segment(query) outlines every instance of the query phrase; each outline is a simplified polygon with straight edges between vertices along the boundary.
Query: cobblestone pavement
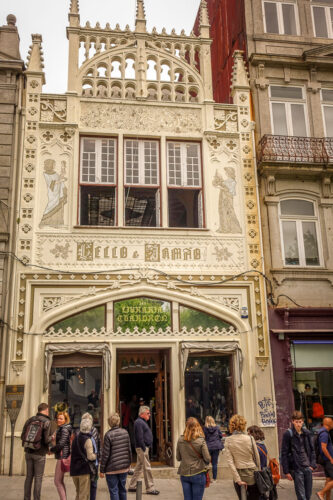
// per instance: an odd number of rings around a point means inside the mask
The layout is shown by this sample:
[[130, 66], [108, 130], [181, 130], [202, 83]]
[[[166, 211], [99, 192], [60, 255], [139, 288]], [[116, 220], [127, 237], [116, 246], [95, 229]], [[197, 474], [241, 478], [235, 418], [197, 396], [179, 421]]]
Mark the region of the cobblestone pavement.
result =
[[[15, 476], [11, 477], [5, 476], [0, 476], [0, 500], [21, 500], [23, 497], [24, 476]], [[232, 481], [228, 480], [219, 480], [213, 484], [205, 491], [204, 500], [211, 500], [215, 499], [224, 500], [237, 500], [233, 487]], [[182, 500], [183, 498], [180, 482], [178, 479], [155, 479], [156, 488], [160, 490], [160, 494], [157, 498], [160, 500]], [[53, 481], [53, 477], [44, 477], [41, 500], [59, 500]], [[279, 500], [291, 500], [296, 499], [292, 483], [286, 480], [281, 480], [278, 486], [278, 492]], [[100, 479], [98, 487], [97, 500], [109, 500], [105, 479]], [[75, 500], [75, 490], [71, 479], [66, 477], [67, 496], [68, 500]], [[314, 480], [313, 494], [311, 500], [318, 500], [315, 494], [322, 486], [323, 480]], [[128, 493], [128, 500], [136, 500], [136, 495], [132, 493]], [[143, 494], [143, 499], [146, 500], [153, 497]]]

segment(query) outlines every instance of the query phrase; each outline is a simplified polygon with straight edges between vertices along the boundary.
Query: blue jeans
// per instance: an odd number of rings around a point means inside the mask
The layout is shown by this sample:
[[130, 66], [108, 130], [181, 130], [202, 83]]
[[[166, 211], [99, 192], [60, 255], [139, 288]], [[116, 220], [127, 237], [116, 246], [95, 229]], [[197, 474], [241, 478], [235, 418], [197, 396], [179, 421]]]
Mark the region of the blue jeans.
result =
[[206, 479], [206, 474], [207, 473], [203, 472], [192, 476], [180, 476], [181, 481], [184, 495], [184, 500], [202, 500], [205, 489]]
[[107, 474], [105, 475], [107, 483], [109, 490], [111, 500], [127, 500], [126, 483], [127, 473], [122, 473], [120, 474]]
[[297, 500], [310, 500], [312, 492], [312, 472], [310, 468], [306, 467], [292, 473], [292, 476], [294, 480], [294, 484]]
[[216, 479], [217, 477], [217, 469], [219, 454], [220, 450], [209, 450], [209, 452], [211, 456], [212, 467], [213, 479]]

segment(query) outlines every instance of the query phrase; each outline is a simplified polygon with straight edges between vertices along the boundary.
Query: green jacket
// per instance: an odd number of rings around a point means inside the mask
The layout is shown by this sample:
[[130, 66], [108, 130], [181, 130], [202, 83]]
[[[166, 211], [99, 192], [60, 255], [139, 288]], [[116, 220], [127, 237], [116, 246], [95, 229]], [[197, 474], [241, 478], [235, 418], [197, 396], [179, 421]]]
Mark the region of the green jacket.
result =
[[[198, 474], [207, 470], [208, 465], [211, 459], [207, 446], [205, 439], [202, 437], [200, 437], [195, 440], [191, 441], [192, 447], [189, 442], [185, 441], [183, 436], [184, 435], [180, 436], [177, 444], [176, 457], [179, 462], [180, 460], [180, 465], [178, 470], [178, 474], [185, 476], [190, 476]], [[195, 448], [196, 452], [193, 450], [192, 446]], [[198, 453], [200, 456], [199, 458]]]

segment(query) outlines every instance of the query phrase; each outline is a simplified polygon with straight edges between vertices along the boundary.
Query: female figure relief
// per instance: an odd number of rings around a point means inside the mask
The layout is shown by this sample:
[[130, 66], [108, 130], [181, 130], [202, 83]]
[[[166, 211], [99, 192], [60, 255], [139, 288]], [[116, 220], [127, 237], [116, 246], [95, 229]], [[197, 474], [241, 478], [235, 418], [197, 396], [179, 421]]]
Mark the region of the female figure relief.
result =
[[220, 190], [219, 199], [219, 214], [220, 224], [218, 232], [225, 233], [230, 233], [234, 234], [241, 233], [241, 228], [234, 209], [233, 199], [236, 194], [236, 184], [235, 171], [233, 167], [225, 167], [225, 172], [227, 175], [227, 179], [225, 179], [216, 171], [213, 181], [213, 186], [218, 188]]
[[61, 164], [61, 171], [60, 175], [55, 171], [56, 164], [55, 160], [47, 159], [44, 163], [44, 176], [47, 187], [48, 201], [47, 205], [45, 208], [42, 219], [39, 227], [47, 225], [55, 227], [64, 224], [64, 206], [67, 201], [67, 190], [65, 183], [66, 162], [62, 161]]

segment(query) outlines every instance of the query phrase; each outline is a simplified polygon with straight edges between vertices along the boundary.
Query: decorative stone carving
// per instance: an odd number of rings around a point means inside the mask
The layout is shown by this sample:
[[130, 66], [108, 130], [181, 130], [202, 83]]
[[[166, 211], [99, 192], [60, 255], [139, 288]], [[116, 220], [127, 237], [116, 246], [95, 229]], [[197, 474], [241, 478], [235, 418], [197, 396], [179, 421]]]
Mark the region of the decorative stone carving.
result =
[[62, 160], [59, 174], [56, 170], [56, 161], [48, 158], [44, 163], [44, 176], [47, 188], [48, 200], [47, 206], [45, 207], [42, 219], [40, 223], [40, 227], [47, 226], [57, 227], [64, 224], [64, 206], [67, 202], [67, 187], [65, 186], [66, 176], [66, 162]]
[[25, 361], [12, 361], [11, 364], [12, 369], [16, 374], [16, 376], [20, 376], [22, 373], [25, 367]]
[[256, 359], [257, 364], [261, 369], [263, 372], [268, 365], [269, 359], [269, 357], [265, 356], [264, 356], [257, 356]]
[[215, 130], [229, 132], [237, 132], [238, 128], [238, 120], [237, 111], [232, 110], [214, 109], [214, 124]]
[[45, 99], [41, 98], [41, 104], [40, 102], [41, 111], [40, 113], [41, 117], [41, 121], [48, 122], [62, 122], [66, 121], [67, 115], [67, 101], [63, 99]]
[[63, 305], [73, 300], [75, 300], [76, 296], [62, 296], [60, 297], [43, 297], [42, 306], [42, 311], [45, 312], [49, 311], [55, 308]]
[[202, 132], [201, 116], [201, 112], [197, 110], [182, 109], [176, 110], [163, 107], [155, 107], [135, 105], [131, 106], [118, 104], [113, 105], [82, 102], [81, 125], [86, 127], [93, 128], [117, 130], [138, 130], [155, 133], [165, 131], [180, 133], [181, 132]]
[[220, 222], [218, 232], [223, 233], [229, 233], [234, 234], [241, 233], [241, 228], [235, 212], [233, 199], [236, 195], [236, 180], [235, 169], [232, 167], [225, 167], [224, 171], [227, 177], [226, 180], [221, 176], [217, 169], [213, 181], [213, 186], [219, 189], [219, 205], [218, 210]]

